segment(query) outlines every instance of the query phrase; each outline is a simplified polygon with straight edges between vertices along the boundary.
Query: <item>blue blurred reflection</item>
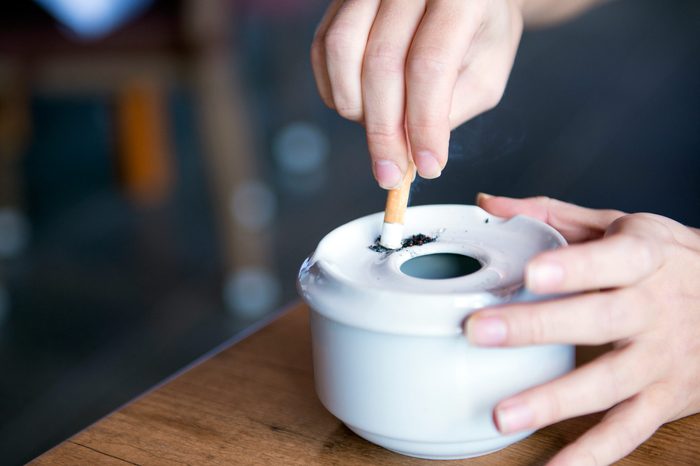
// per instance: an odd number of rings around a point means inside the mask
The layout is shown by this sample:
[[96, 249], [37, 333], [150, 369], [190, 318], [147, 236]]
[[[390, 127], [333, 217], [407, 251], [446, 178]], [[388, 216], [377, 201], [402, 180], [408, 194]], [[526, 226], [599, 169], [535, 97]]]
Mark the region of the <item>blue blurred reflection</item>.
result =
[[142, 11], [150, 4], [153, 0], [35, 0], [45, 8], [58, 20], [79, 36], [85, 38], [97, 38], [107, 34]]

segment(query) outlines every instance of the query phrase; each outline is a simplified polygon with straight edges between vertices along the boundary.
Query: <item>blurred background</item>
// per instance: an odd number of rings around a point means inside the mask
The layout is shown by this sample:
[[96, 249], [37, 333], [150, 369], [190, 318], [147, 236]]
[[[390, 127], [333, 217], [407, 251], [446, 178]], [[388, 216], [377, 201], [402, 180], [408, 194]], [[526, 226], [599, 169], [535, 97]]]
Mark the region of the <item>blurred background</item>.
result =
[[[384, 194], [371, 179], [363, 130], [324, 108], [316, 94], [308, 60], [309, 44], [326, 2], [318, 0], [41, 0], [1, 2], [0, 11], [0, 456], [4, 465], [24, 463], [221, 345], [251, 332], [294, 299], [297, 267], [325, 233], [348, 220], [383, 209]], [[450, 163], [440, 180], [418, 182], [411, 203], [471, 203], [477, 191], [517, 196], [542, 194], [593, 207], [655, 212], [700, 227], [700, 4], [696, 1], [617, 0], [564, 25], [526, 33], [502, 104], [453, 132]]]

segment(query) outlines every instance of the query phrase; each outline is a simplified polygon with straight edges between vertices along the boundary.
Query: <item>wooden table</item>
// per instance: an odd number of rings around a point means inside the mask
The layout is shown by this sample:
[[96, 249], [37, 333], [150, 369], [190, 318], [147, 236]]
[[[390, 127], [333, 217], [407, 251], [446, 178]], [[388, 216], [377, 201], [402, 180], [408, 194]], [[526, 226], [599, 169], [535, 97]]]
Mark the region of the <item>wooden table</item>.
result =
[[[36, 459], [36, 465], [122, 464], [247, 464], [320, 465], [337, 464], [360, 465], [410, 465], [438, 463], [401, 456], [367, 442], [354, 434], [323, 408], [314, 391], [307, 309], [298, 304], [258, 332], [234, 344], [230, 343], [179, 375], [120, 409]], [[700, 416], [696, 415], [664, 426], [655, 435], [619, 464], [628, 465], [700, 465]], [[600, 415], [591, 415], [562, 422], [539, 431], [525, 440], [494, 454], [454, 463], [473, 465], [522, 465], [541, 464], [563, 446], [574, 439], [599, 419]]]

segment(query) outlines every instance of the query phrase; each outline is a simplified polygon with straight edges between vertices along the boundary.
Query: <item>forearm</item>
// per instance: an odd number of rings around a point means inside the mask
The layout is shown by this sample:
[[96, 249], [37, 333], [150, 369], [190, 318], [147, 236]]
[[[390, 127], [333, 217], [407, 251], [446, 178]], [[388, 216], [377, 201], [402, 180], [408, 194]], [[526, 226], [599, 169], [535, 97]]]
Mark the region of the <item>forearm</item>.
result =
[[611, 0], [519, 0], [521, 4], [524, 20], [526, 27], [541, 27], [565, 21], [582, 13], [599, 4], [606, 2]]

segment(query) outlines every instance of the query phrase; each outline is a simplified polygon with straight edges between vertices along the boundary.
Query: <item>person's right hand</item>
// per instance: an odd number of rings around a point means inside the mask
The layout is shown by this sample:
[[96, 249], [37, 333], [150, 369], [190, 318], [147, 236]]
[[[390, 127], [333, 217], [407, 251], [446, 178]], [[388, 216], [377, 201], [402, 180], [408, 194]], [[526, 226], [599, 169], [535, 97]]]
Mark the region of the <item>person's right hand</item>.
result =
[[335, 0], [330, 5], [318, 28], [311, 50], [312, 64], [319, 92], [324, 102], [345, 118], [362, 123], [365, 127], [374, 176], [382, 188], [391, 189], [399, 185], [407, 169], [411, 154], [420, 175], [425, 178], [438, 178], [447, 161], [450, 130], [496, 105], [501, 99], [520, 39], [523, 23], [520, 3], [524, 0]]

